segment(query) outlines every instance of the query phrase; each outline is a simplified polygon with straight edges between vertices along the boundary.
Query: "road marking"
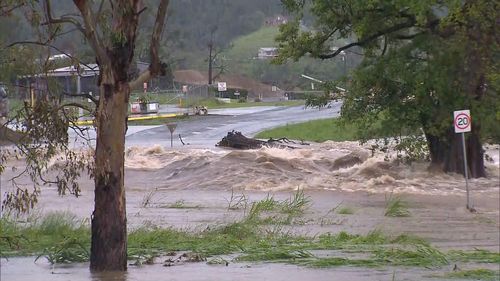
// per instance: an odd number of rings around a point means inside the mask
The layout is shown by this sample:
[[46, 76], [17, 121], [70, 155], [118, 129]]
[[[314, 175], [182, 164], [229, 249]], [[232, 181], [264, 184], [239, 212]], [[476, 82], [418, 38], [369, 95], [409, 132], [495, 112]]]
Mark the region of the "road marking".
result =
[[201, 132], [192, 132], [192, 134], [197, 135], [201, 134]]

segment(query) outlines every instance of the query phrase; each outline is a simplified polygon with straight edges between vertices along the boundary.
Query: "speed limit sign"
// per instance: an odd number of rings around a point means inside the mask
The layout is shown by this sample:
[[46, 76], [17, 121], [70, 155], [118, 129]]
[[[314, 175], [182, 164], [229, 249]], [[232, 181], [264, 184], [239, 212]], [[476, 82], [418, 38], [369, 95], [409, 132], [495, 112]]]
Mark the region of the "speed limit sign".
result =
[[464, 172], [465, 179], [466, 185], [467, 205], [467, 209], [471, 211], [471, 212], [475, 211], [470, 196], [468, 181], [468, 168], [469, 170], [467, 158], [466, 147], [465, 132], [470, 132], [471, 130], [472, 122], [470, 114], [470, 110], [461, 110], [459, 111], [454, 111], [454, 123], [455, 133], [461, 133], [462, 145], [463, 152]]
[[472, 122], [470, 114], [470, 110], [462, 110], [458, 111], [454, 111], [454, 121], [455, 133], [459, 133], [470, 132], [471, 128]]

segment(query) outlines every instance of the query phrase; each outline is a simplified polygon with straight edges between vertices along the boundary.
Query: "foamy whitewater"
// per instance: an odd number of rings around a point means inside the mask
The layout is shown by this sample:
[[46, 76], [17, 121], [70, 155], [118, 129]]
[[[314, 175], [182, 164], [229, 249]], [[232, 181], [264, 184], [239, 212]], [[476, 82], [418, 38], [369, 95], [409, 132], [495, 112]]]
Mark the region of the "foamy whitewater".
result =
[[[380, 153], [373, 156], [367, 145], [363, 146], [356, 142], [326, 142], [295, 149], [264, 148], [257, 150], [186, 149], [169, 150], [160, 146], [145, 147], [133, 147], [127, 150], [125, 166], [129, 170], [143, 171], [148, 179], [156, 184], [156, 188], [183, 189], [188, 188], [233, 189], [275, 191], [301, 188], [308, 189], [322, 189], [348, 191], [364, 191], [376, 193], [385, 193], [390, 192], [424, 194], [463, 194], [465, 187], [463, 176], [456, 174], [448, 174], [428, 171], [428, 163], [415, 163], [409, 166], [393, 161], [384, 161], [385, 154]], [[486, 161], [488, 178], [470, 180], [472, 190], [478, 193], [499, 192], [499, 145], [486, 146], [490, 161]]]

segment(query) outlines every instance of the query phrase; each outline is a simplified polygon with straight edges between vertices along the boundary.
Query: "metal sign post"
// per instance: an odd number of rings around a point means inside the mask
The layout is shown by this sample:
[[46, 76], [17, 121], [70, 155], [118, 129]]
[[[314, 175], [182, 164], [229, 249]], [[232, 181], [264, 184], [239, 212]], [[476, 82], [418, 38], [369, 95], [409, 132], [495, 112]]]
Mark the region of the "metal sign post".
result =
[[167, 123], [166, 125], [168, 128], [171, 134], [171, 147], [173, 147], [173, 133], [175, 130], [177, 126], [177, 124], [175, 123]]
[[472, 123], [471, 121], [470, 110], [462, 110], [458, 111], [454, 111], [454, 121], [455, 133], [462, 133], [463, 160], [464, 158], [464, 173], [466, 185], [467, 209], [473, 211], [473, 205], [471, 201], [470, 196], [468, 181], [468, 175], [467, 158], [466, 151], [465, 136], [465, 132], [470, 132]]
[[468, 183], [468, 176], [467, 157], [465, 141], [465, 133], [462, 133], [462, 140], [464, 160], [464, 173], [466, 185], [467, 206], [467, 209], [471, 210], [473, 207], [470, 200], [470, 195]]

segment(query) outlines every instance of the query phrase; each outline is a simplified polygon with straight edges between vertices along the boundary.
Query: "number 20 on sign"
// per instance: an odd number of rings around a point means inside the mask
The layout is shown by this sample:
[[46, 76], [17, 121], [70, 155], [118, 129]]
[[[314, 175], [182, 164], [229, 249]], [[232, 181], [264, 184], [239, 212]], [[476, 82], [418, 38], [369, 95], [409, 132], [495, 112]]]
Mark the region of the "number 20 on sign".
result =
[[472, 123], [471, 121], [470, 110], [461, 110], [459, 111], [454, 111], [454, 121], [455, 133], [461, 133], [470, 132]]

